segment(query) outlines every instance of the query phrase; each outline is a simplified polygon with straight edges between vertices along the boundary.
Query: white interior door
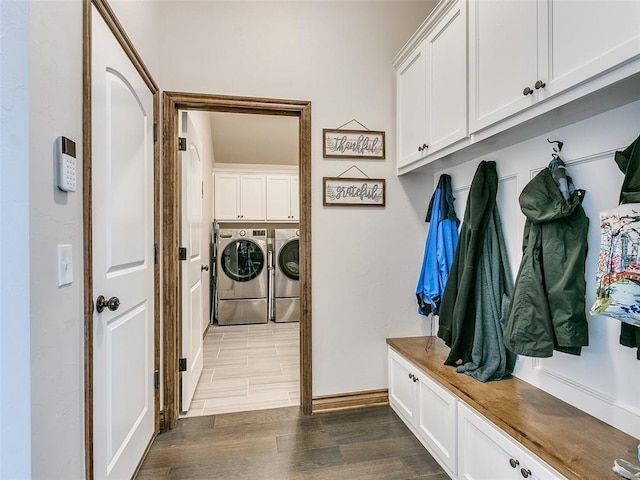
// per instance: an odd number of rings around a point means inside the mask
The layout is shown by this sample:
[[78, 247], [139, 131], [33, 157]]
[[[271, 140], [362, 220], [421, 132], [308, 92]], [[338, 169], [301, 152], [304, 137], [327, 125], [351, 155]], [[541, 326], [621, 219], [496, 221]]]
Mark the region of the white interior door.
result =
[[203, 284], [201, 267], [209, 264], [209, 259], [203, 255], [202, 240], [202, 201], [203, 197], [202, 164], [200, 153], [200, 141], [190, 115], [186, 112], [180, 113], [182, 137], [187, 138], [187, 150], [182, 153], [182, 204], [181, 245], [187, 249], [187, 258], [182, 263], [181, 279], [182, 289], [182, 349], [181, 358], [186, 359], [186, 371], [182, 372], [181, 383], [181, 409], [184, 413], [189, 409], [203, 366]]
[[[154, 434], [154, 286], [153, 205], [153, 95], [97, 11], [92, 7], [92, 68], [91, 73], [92, 161], [93, 287], [94, 292], [93, 347], [94, 466], [96, 479], [118, 479], [131, 478]], [[111, 302], [100, 312], [98, 298], [101, 294]]]

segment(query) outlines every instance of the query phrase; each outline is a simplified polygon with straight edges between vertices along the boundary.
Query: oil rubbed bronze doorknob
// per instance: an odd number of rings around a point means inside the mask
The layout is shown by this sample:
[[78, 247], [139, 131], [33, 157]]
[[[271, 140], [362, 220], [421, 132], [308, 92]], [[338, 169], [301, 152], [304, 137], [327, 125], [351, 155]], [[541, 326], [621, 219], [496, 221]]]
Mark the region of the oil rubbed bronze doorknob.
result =
[[521, 468], [520, 472], [522, 476], [522, 477], [527, 478], [532, 474], [530, 470], [529, 469]]
[[107, 300], [102, 294], [96, 299], [96, 309], [98, 313], [102, 313], [106, 307], [111, 311], [116, 311], [120, 305], [120, 301], [118, 297], [112, 297]]
[[538, 80], [537, 82], [536, 80], [535, 86], [534, 84], [535, 89], [540, 89], [545, 87], [546, 85], [546, 83], [540, 80]]
[[527, 96], [528, 95], [533, 94], [533, 90], [529, 87], [525, 87], [523, 91], [523, 95]]
[[418, 151], [421, 152], [427, 149], [428, 147], [428, 145], [427, 144], [423, 144], [423, 145], [418, 147]]
[[519, 464], [519, 461], [513, 458], [512, 457], [509, 461], [510, 465], [512, 468], [516, 468]]

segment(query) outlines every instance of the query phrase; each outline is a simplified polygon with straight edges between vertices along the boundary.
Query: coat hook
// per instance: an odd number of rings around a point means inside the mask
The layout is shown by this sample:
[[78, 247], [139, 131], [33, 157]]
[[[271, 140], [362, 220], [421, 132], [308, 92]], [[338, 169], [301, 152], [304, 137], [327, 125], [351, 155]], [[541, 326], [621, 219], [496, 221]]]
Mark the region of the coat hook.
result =
[[547, 142], [553, 144], [554, 142], [557, 146], [557, 150], [554, 146], [553, 151], [558, 153], [561, 152], [564, 143], [561, 141], [556, 140], [552, 141], [551, 140], [547, 138]]

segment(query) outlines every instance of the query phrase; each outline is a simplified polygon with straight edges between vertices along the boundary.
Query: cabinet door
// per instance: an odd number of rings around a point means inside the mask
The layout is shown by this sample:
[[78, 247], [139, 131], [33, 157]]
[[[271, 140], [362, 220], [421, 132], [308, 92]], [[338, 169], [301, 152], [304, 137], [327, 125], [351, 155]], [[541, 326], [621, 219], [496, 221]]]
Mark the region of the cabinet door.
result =
[[401, 167], [409, 164], [426, 155], [427, 151], [423, 151], [422, 146], [429, 143], [427, 138], [426, 89], [426, 65], [425, 42], [422, 42], [399, 67], [396, 74], [397, 84], [397, 129], [398, 133], [397, 160], [397, 166]]
[[291, 207], [291, 220], [299, 221], [300, 216], [299, 211], [300, 211], [300, 207], [299, 203], [300, 201], [299, 180], [299, 176], [296, 175], [291, 177], [290, 191], [291, 193], [290, 197]]
[[457, 468], [457, 448], [456, 441], [457, 435], [456, 428], [457, 398], [424, 374], [420, 373], [418, 385], [418, 430], [424, 441], [428, 444], [430, 452], [440, 460], [455, 475]]
[[240, 180], [240, 215], [241, 219], [246, 221], [265, 220], [266, 216], [266, 200], [265, 175], [241, 175]]
[[266, 219], [272, 221], [287, 221], [291, 220], [291, 175], [267, 175], [266, 180]]
[[[522, 450], [512, 441], [465, 405], [459, 403], [458, 410], [458, 478], [470, 480], [494, 480], [499, 479], [503, 480], [520, 478], [520, 471], [522, 460]], [[510, 461], [514, 461], [514, 466], [511, 465]]]
[[389, 398], [390, 404], [399, 415], [404, 418], [409, 425], [414, 423], [416, 397], [416, 384], [411, 376], [417, 373], [414, 367], [393, 350], [389, 349], [388, 361], [389, 389]]
[[466, 0], [461, 0], [439, 21], [437, 26], [426, 39], [427, 63], [427, 125], [428, 153], [434, 152], [467, 136], [467, 70], [468, 66], [467, 51], [467, 17]]
[[214, 198], [215, 218], [218, 220], [238, 220], [240, 213], [240, 176], [236, 174], [222, 174], [216, 173], [214, 179]]
[[542, 93], [545, 97], [555, 94], [635, 57], [640, 56], [640, 2], [636, 0], [592, 0], [590, 1], [550, 1], [544, 5], [544, 14], [540, 22], [541, 58], [541, 78], [547, 83]]
[[535, 103], [537, 91], [531, 95], [523, 95], [524, 87], [533, 88], [538, 77], [537, 68], [537, 33], [538, 0], [511, 1], [507, 0], [469, 0], [469, 121], [471, 133], [495, 123]]
[[527, 478], [521, 475], [520, 479], [525, 478], [528, 480], [565, 480], [565, 477], [561, 475], [543, 462], [530, 454], [525, 454], [524, 459], [524, 467], [520, 467], [519, 470], [524, 469], [528, 476]]

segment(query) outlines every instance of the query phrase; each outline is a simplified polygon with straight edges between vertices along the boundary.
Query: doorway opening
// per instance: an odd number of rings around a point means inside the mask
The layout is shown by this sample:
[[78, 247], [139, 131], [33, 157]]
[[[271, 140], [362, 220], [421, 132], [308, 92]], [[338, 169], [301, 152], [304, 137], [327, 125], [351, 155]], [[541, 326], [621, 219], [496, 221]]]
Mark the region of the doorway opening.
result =
[[179, 111], [196, 111], [242, 113], [261, 115], [292, 116], [298, 118], [300, 218], [299, 222], [300, 246], [300, 311], [299, 334], [300, 407], [305, 414], [311, 413], [312, 401], [311, 376], [311, 200], [311, 146], [311, 102], [301, 101], [165, 92], [163, 96], [163, 127], [164, 131], [163, 148], [165, 158], [163, 178], [163, 266], [164, 306], [163, 344], [164, 416], [163, 421], [164, 429], [173, 428], [178, 420], [180, 408], [180, 386], [179, 359], [181, 340], [181, 290], [179, 252], [181, 233], [180, 219], [181, 197], [181, 174], [178, 145], [179, 129]]

